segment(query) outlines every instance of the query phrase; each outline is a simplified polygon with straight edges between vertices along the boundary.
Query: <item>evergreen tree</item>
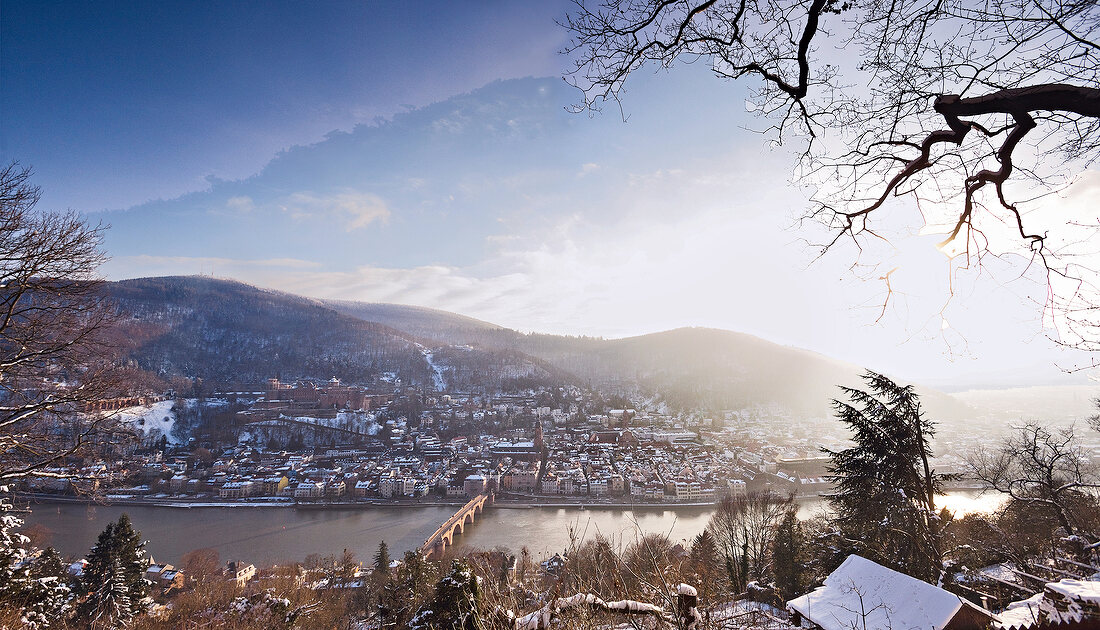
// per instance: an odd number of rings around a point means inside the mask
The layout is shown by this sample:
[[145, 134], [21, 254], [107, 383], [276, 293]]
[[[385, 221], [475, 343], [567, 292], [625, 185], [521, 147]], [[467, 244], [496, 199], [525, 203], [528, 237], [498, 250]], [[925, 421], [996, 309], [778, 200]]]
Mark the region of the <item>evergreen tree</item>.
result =
[[20, 590], [19, 586], [29, 575], [24, 564], [27, 554], [25, 547], [28, 541], [26, 537], [16, 531], [22, 524], [22, 520], [10, 513], [11, 505], [6, 498], [0, 497], [0, 605], [6, 607], [16, 604]]
[[791, 506], [777, 528], [772, 545], [772, 564], [775, 583], [785, 601], [802, 594], [806, 585], [805, 574], [805, 538], [802, 526], [797, 517], [797, 507]]
[[693, 539], [689, 556], [692, 564], [701, 567], [709, 567], [717, 563], [718, 555], [718, 548], [713, 535], [709, 529], [705, 529]]
[[[109, 522], [97, 538], [86, 559], [87, 563], [84, 568], [79, 581], [79, 592], [81, 596], [89, 596], [108, 580], [109, 575], [113, 570], [113, 556], [111, 548], [113, 542], [115, 525], [113, 522]], [[82, 615], [87, 612], [88, 608], [82, 605], [77, 613]]]
[[118, 559], [112, 559], [105, 571], [106, 579], [90, 595], [81, 610], [81, 617], [88, 621], [90, 628], [104, 630], [126, 626], [134, 617], [132, 601], [128, 591], [126, 571]]
[[388, 577], [390, 568], [391, 560], [387, 544], [383, 539], [380, 543], [374, 558], [374, 572], [376, 576], [384, 577]]
[[84, 598], [77, 610], [78, 617], [94, 620], [98, 627], [114, 627], [110, 624], [124, 625], [145, 608], [145, 597], [150, 583], [144, 578], [148, 566], [139, 532], [133, 529], [128, 515], [123, 513], [117, 523], [108, 523], [88, 555], [88, 562], [80, 581], [80, 593]]
[[431, 586], [435, 579], [434, 565], [428, 561], [416, 551], [406, 551], [394, 577], [385, 584], [380, 595], [379, 614], [382, 626], [388, 628], [404, 628], [408, 627], [418, 604], [426, 600], [431, 593]]
[[31, 575], [37, 579], [49, 577], [59, 577], [67, 574], [68, 568], [64, 560], [56, 549], [51, 546], [46, 548], [35, 560], [31, 567]]
[[946, 477], [934, 473], [929, 465], [930, 451], [928, 442], [934, 433], [934, 424], [924, 417], [919, 400], [911, 386], [900, 386], [880, 374], [868, 371], [863, 377], [870, 391], [842, 388], [851, 402], [832, 401], [837, 417], [852, 429], [855, 446], [839, 451], [824, 450], [832, 459], [829, 478], [835, 485], [835, 491], [827, 497], [836, 514], [837, 524], [844, 537], [855, 542], [854, 550], [879, 563], [923, 580], [935, 583], [942, 569], [940, 542], [942, 526], [949, 514], [936, 515], [934, 497]]
[[481, 620], [479, 608], [481, 599], [479, 579], [465, 560], [454, 560], [450, 572], [441, 578], [436, 585], [433, 597], [417, 614], [412, 620], [409, 627], [415, 630], [481, 630], [484, 626]]
[[52, 547], [48, 547], [35, 558], [30, 565], [30, 579], [25, 590], [23, 621], [28, 628], [46, 628], [56, 620], [65, 616], [70, 609], [69, 601], [72, 594], [67, 565], [56, 550]]
[[721, 560], [721, 555], [717, 542], [709, 529], [705, 529], [693, 539], [689, 555], [689, 564], [691, 571], [691, 584], [697, 588], [701, 601], [710, 602], [720, 591], [723, 586], [722, 578], [724, 570]]
[[116, 555], [122, 569], [128, 594], [136, 613], [142, 606], [142, 601], [146, 596], [150, 584], [145, 577], [149, 564], [144, 551], [145, 542], [141, 540], [140, 533], [133, 529], [128, 514], [123, 513], [116, 524], [114, 532]]
[[735, 565], [735, 561], [732, 555], [726, 554], [725, 557], [725, 568], [729, 582], [734, 594], [740, 594], [743, 590], [743, 582]]

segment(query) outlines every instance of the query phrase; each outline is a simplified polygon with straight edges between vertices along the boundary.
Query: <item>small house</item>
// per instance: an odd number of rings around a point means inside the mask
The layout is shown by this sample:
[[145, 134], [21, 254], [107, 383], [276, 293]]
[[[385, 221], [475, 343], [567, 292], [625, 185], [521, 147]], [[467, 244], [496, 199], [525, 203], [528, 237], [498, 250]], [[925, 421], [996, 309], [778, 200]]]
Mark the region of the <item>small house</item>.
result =
[[989, 628], [996, 618], [992, 613], [950, 592], [853, 554], [826, 578], [822, 586], [809, 593], [788, 602], [787, 606], [796, 622], [801, 622], [802, 626], [824, 630], [849, 630], [856, 628], [871, 630], [887, 630], [899, 628], [919, 628], [923, 630], [976, 630]]
[[238, 561], [228, 561], [226, 571], [229, 581], [235, 583], [238, 587], [243, 588], [256, 576], [257, 572], [255, 565], [237, 560]]

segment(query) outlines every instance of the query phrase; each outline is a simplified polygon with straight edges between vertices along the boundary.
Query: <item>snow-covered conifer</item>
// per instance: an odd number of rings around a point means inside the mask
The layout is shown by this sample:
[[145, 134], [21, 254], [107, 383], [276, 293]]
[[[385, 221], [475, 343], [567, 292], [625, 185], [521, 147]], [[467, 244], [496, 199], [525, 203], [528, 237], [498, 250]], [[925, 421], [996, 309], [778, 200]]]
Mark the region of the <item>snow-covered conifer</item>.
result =
[[87, 620], [91, 628], [104, 630], [127, 626], [134, 617], [133, 608], [128, 590], [125, 567], [116, 559], [111, 561], [105, 572], [107, 578], [91, 593], [84, 609], [86, 617], [82, 617]]
[[116, 523], [109, 523], [101, 533], [88, 556], [88, 562], [80, 582], [80, 593], [84, 598], [77, 610], [78, 615], [105, 624], [112, 619], [124, 624], [137, 615], [144, 611], [148, 603], [146, 596], [150, 583], [144, 578], [148, 564], [140, 534], [134, 530], [127, 514], [123, 514]]
[[445, 628], [459, 630], [481, 630], [483, 626], [479, 608], [481, 599], [480, 580], [474, 573], [468, 563], [463, 560], [455, 560], [452, 564], [450, 572], [441, 578], [436, 585], [433, 598], [416, 613], [409, 625], [413, 630], [433, 630]]
[[[60, 564], [56, 551], [50, 549], [39, 558], [35, 559], [27, 548], [28, 538], [17, 531], [24, 521], [11, 513], [11, 504], [6, 497], [0, 497], [0, 608], [14, 613], [24, 627], [34, 630], [46, 628], [67, 611], [70, 591], [67, 583], [61, 578], [63, 571], [54, 566]], [[58, 561], [47, 565], [50, 560]]]

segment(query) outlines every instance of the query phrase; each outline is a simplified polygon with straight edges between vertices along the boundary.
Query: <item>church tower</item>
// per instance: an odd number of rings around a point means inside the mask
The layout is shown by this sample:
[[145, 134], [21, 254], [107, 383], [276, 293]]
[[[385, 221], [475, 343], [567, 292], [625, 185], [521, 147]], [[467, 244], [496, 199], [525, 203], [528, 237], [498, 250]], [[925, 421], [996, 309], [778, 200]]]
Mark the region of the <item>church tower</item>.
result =
[[543, 452], [544, 448], [545, 448], [544, 437], [541, 421], [537, 419], [535, 429], [534, 446], [537, 452]]

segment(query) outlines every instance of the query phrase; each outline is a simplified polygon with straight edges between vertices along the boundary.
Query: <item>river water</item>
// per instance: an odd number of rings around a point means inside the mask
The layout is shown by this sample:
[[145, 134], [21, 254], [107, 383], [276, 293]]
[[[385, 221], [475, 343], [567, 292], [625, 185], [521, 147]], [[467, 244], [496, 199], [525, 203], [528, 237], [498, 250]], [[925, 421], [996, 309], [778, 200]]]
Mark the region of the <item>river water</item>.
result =
[[[311, 554], [338, 555], [346, 548], [368, 562], [383, 539], [393, 556], [417, 547], [442, 523], [452, 515], [455, 508], [438, 506], [347, 509], [297, 510], [287, 507], [209, 507], [195, 508], [61, 504], [37, 504], [24, 516], [26, 526], [39, 525], [47, 529], [47, 541], [64, 555], [80, 556], [86, 554], [105, 525], [126, 512], [148, 543], [147, 549], [157, 561], [177, 563], [186, 552], [207, 546], [218, 550], [223, 560], [238, 559], [261, 565], [301, 561]], [[525, 545], [536, 559], [567, 549], [571, 534], [584, 541], [600, 533], [626, 547], [642, 533], [660, 532], [677, 541], [690, 539], [707, 527], [712, 508], [641, 508], [637, 510], [601, 508], [524, 508], [493, 506], [484, 511], [481, 519], [456, 538], [456, 544], [470, 548], [489, 549], [504, 547], [517, 552]], [[944, 505], [961, 512], [991, 510], [998, 506], [999, 496], [955, 491], [942, 499]], [[820, 500], [800, 502], [800, 515], [806, 517], [822, 506]]]

